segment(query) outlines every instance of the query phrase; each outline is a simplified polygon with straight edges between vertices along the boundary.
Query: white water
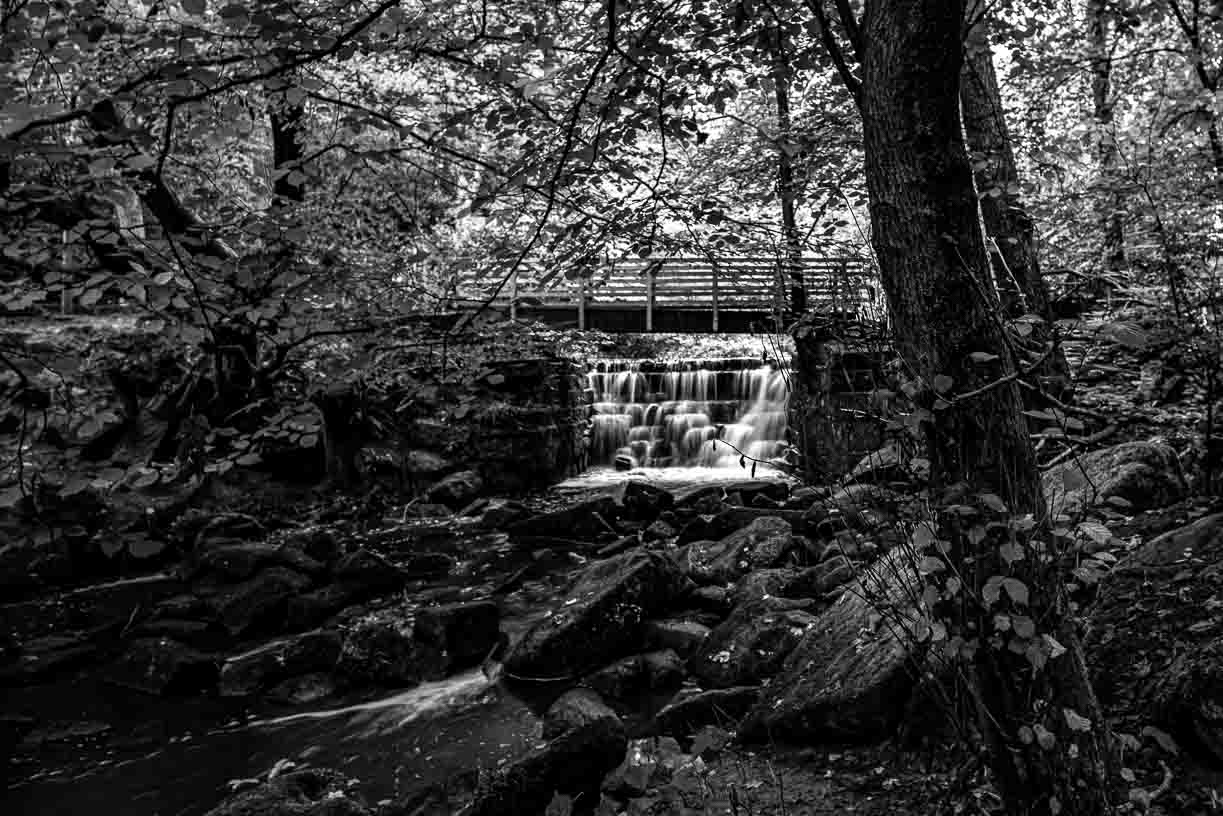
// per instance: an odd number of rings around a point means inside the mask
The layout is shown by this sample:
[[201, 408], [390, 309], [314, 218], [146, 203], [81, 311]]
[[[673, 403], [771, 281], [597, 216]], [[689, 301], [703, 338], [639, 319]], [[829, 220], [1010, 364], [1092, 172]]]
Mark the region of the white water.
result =
[[610, 361], [602, 367], [622, 370], [593, 371], [588, 374], [588, 386], [593, 393], [591, 459], [596, 465], [610, 465], [619, 457], [630, 459], [633, 467], [694, 467], [717, 468], [738, 467], [742, 454], [750, 460], [768, 461], [782, 453], [787, 425], [788, 382], [784, 372], [770, 365], [735, 366], [743, 361], [710, 361], [682, 370], [643, 372], [640, 361]]

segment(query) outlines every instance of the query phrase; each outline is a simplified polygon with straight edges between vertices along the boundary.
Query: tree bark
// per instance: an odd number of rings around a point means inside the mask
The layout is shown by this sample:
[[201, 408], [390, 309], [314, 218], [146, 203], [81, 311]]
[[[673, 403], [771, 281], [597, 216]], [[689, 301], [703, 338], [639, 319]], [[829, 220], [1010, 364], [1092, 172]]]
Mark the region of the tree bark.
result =
[[[1047, 288], [1041, 274], [1034, 225], [1019, 195], [1019, 177], [1012, 144], [1004, 114], [985, 23], [976, 7], [980, 3], [970, 3], [965, 42], [965, 61], [962, 71], [960, 95], [966, 140], [974, 162], [976, 183], [985, 233], [991, 244], [987, 249], [1003, 312], [1009, 318], [1033, 313], [1046, 321], [1034, 328], [1035, 354], [1043, 355], [1047, 344], [1055, 341], [1052, 330], [1054, 317]], [[1043, 389], [1059, 399], [1066, 399], [1070, 388], [1069, 366], [1059, 345], [1052, 350], [1033, 374]]]
[[[1018, 509], [1038, 511], [1043, 505], [1031, 443], [1023, 429], [1019, 388], [1014, 382], [1015, 366], [996, 311], [999, 305], [991, 284], [970, 166], [961, 131], [959, 103], [960, 19], [949, 27], [948, 14], [963, 10], [963, 2], [948, 2], [942, 11], [933, 0], [883, 0], [867, 6], [862, 109], [865, 141], [865, 165], [873, 230], [872, 239], [901, 354], [929, 386], [939, 374], [952, 378], [955, 392], [967, 392], [994, 378], [1011, 378], [973, 399], [933, 413], [929, 436], [932, 472], [939, 483], [983, 482]], [[1000, 355], [988, 365], [975, 364], [969, 355], [979, 350]]]
[[773, 34], [772, 75], [777, 112], [778, 138], [778, 193], [781, 205], [782, 227], [789, 311], [792, 319], [802, 315], [806, 310], [806, 294], [802, 261], [802, 249], [795, 211], [796, 188], [793, 163], [792, 121], [789, 90], [790, 71], [784, 52], [784, 40], [779, 28], [774, 26]]
[[271, 129], [273, 153], [273, 166], [277, 174], [273, 182], [273, 207], [282, 206], [288, 202], [301, 202], [304, 198], [305, 190], [300, 178], [293, 176], [304, 154], [301, 137], [304, 108], [301, 104], [291, 104], [283, 93], [272, 99], [269, 115]]
[[[1097, 161], [1102, 191], [1097, 212], [1101, 233], [1101, 256], [1105, 273], [1120, 273], [1126, 268], [1124, 197], [1120, 190], [1116, 171], [1118, 151], [1113, 129], [1113, 102], [1111, 98], [1111, 59], [1108, 41], [1108, 13], [1106, 0], [1088, 0], [1086, 9], [1089, 56], [1091, 65], [1093, 114], [1097, 132]], [[1096, 286], [1091, 294], [1099, 297], [1107, 287], [1102, 284]]]
[[[965, 7], [963, 0], [876, 0], [867, 3], [862, 30], [862, 111], [873, 242], [902, 357], [929, 387], [918, 397], [929, 410], [925, 428], [933, 483], [943, 488], [958, 482], [999, 495], [1013, 512], [1045, 516], [1035, 456], [1024, 426], [1016, 365], [997, 312], [1000, 305], [993, 290], [970, 164], [962, 133], [959, 94], [963, 52], [960, 35]], [[991, 762], [1006, 806], [1012, 814], [1102, 816], [1110, 810], [1111, 753], [1105, 727], [1089, 683], [1074, 628], [1057, 601], [1057, 581], [1051, 586], [1032, 585], [1029, 613], [1067, 649], [1036, 673], [1025, 657], [982, 642], [973, 666]], [[946, 557], [966, 576], [1000, 573], [996, 548], [988, 537], [973, 545], [961, 534], [956, 552]], [[1058, 740], [1049, 751], [1021, 735], [1032, 722], [1047, 728]], [[1063, 708], [1090, 719], [1090, 730], [1077, 730], [1063, 720]], [[983, 364], [975, 363], [970, 355], [979, 351], [998, 356]], [[989, 631], [976, 630], [983, 641]]]

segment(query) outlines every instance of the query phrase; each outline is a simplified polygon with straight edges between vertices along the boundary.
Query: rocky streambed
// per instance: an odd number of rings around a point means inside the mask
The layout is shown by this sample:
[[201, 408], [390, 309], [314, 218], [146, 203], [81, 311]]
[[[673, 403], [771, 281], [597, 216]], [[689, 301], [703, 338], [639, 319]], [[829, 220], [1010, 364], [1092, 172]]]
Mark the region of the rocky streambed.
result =
[[[901, 495], [878, 483], [818, 489], [770, 479], [666, 486], [634, 478], [550, 495], [527, 504], [436, 493], [438, 501], [358, 530], [344, 523], [290, 524], [271, 531], [258, 519], [234, 514], [187, 516], [177, 526], [190, 556], [171, 570], [1, 607], [13, 637], [3, 665], [6, 801], [22, 813], [77, 812], [104, 806], [129, 814], [553, 813], [936, 812], [941, 802], [974, 794], [943, 759], [917, 763], [874, 748], [920, 717], [924, 668], [903, 630], [879, 624], [881, 601], [905, 620], [917, 580], [896, 523]], [[1215, 735], [1206, 703], [1191, 728]], [[1197, 664], [1180, 670], [1199, 680], [1219, 667]], [[1197, 578], [1212, 599], [1214, 572]], [[1217, 638], [1203, 620], [1189, 631]], [[1215, 542], [1222, 522], [1197, 536]]]

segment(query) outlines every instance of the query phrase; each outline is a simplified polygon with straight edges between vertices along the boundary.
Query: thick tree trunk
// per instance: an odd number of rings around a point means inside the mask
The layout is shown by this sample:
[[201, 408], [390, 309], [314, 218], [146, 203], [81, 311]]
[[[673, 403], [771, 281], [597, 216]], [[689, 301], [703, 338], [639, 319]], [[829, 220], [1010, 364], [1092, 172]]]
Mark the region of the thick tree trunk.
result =
[[[873, 241], [901, 353], [910, 367], [931, 387], [941, 383], [942, 394], [924, 393], [930, 416], [925, 424], [932, 478], [938, 486], [959, 482], [1000, 495], [1012, 511], [1045, 516], [1034, 452], [1025, 430], [1014, 362], [997, 312], [970, 165], [962, 135], [959, 96], [963, 0], [876, 0], [867, 3], [863, 31], [862, 111], [865, 142], [865, 168], [871, 205]], [[1055, 601], [1057, 586], [1032, 586], [1027, 612], [1067, 648], [1037, 673], [1022, 655], [982, 642], [975, 663], [976, 683], [995, 776], [1009, 811], [1016, 814], [1101, 816], [1109, 811], [1109, 742], [1089, 684], [1073, 628]], [[998, 573], [996, 547], [988, 537], [973, 546], [961, 535], [962, 549], [950, 557], [963, 575]], [[1049, 749], [1022, 736], [1038, 723], [1057, 737]], [[1091, 720], [1089, 730], [1076, 730], [1064, 716], [1063, 707]], [[971, 360], [974, 351], [998, 356], [982, 365]]]
[[[1097, 211], [1101, 233], [1101, 255], [1104, 271], [1108, 273], [1120, 273], [1126, 268], [1124, 197], [1119, 189], [1117, 174], [1118, 151], [1113, 128], [1113, 102], [1111, 98], [1111, 60], [1108, 41], [1107, 0], [1088, 0], [1086, 9], [1089, 55], [1091, 64], [1093, 113], [1097, 132], [1097, 163], [1102, 188]], [[1096, 286], [1093, 295], [1102, 295], [1106, 286]]]
[[[901, 354], [929, 386], [939, 374], [953, 378], [953, 392], [967, 392], [999, 376], [1012, 379], [970, 400], [933, 413], [930, 441], [931, 470], [940, 483], [984, 482], [1017, 509], [1038, 510], [1042, 504], [1034, 453], [1021, 421], [1021, 401], [990, 278], [970, 166], [961, 132], [959, 102], [960, 20], [948, 29], [947, 15], [963, 8], [962, 2], [882, 1], [869, 5], [865, 25], [869, 34], [863, 68], [863, 105], [866, 173], [875, 248]], [[999, 355], [992, 363], [975, 364], [969, 355], [978, 350]]]
[[[1047, 321], [1034, 329], [1032, 338], [1038, 346], [1034, 353], [1043, 356], [1046, 344], [1054, 341], [1052, 330], [1053, 315], [1047, 288], [1041, 274], [1034, 226], [1019, 197], [1019, 178], [1012, 145], [1004, 114], [984, 20], [975, 10], [969, 16], [960, 94], [966, 140], [976, 168], [975, 176], [984, 228], [991, 245], [987, 248], [1003, 312], [1009, 318], [1033, 313]], [[1034, 373], [1041, 387], [1059, 399], [1067, 398], [1070, 385], [1069, 367], [1061, 346], [1053, 349]]]

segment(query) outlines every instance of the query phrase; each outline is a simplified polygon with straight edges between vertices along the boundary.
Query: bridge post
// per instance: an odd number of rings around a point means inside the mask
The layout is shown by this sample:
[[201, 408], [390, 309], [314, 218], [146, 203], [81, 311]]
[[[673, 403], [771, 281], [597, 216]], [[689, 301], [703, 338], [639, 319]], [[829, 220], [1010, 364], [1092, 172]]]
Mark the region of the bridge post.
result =
[[712, 332], [719, 332], [719, 297], [718, 274], [718, 265], [716, 261], [711, 263], [711, 282], [712, 304]]
[[577, 305], [578, 311], [578, 330], [585, 330], [587, 321], [586, 309], [587, 301], [587, 278], [583, 276], [579, 278], [578, 289], [578, 301]]
[[656, 297], [657, 265], [651, 264], [647, 266], [647, 295], [645, 321], [645, 329], [648, 334], [654, 332], [654, 313]]
[[517, 321], [517, 308], [519, 273], [517, 267], [511, 273], [509, 298], [510, 298], [509, 314], [511, 321]]

